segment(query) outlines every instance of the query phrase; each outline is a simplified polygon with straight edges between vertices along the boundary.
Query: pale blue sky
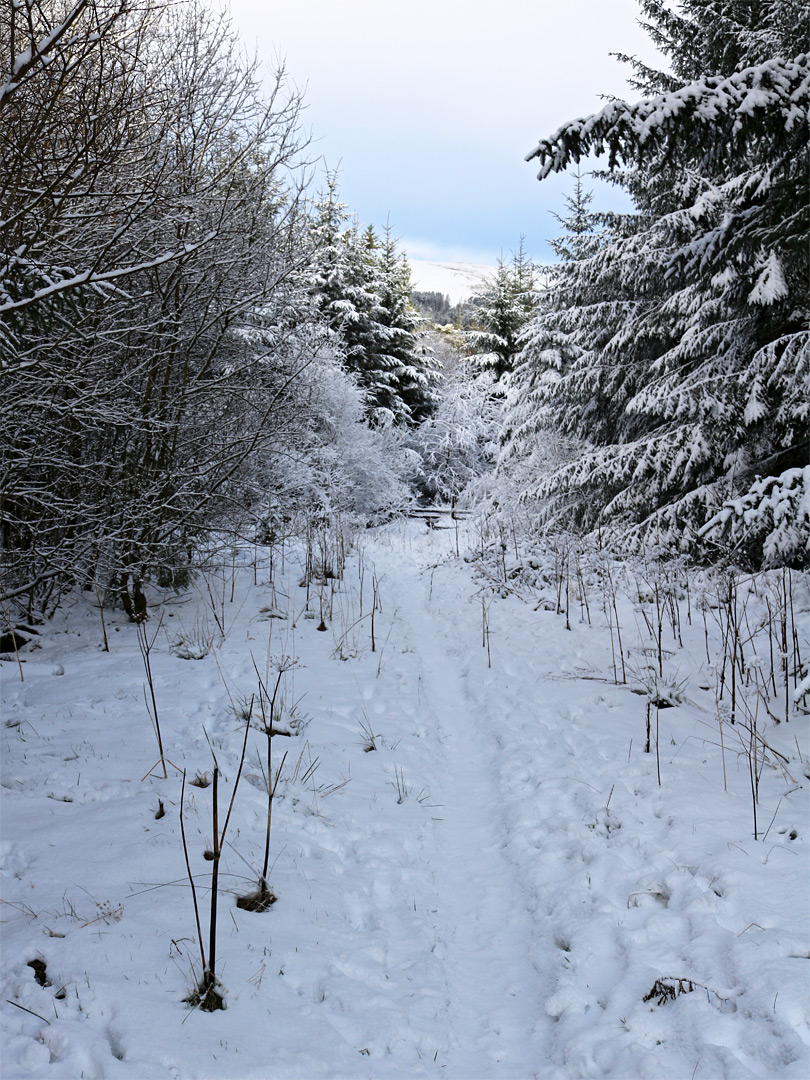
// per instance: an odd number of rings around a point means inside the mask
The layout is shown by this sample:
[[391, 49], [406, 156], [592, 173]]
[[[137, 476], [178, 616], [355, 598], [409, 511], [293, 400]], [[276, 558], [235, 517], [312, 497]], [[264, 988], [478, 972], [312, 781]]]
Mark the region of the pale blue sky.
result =
[[[364, 224], [384, 225], [387, 218], [412, 257], [493, 263], [501, 252], [508, 256], [525, 234], [529, 253], [540, 260], [552, 257], [544, 241], [558, 232], [550, 212], [560, 210], [571, 181], [556, 176], [539, 184], [534, 166], [523, 161], [536, 142], [566, 121], [601, 108], [599, 95], [636, 96], [626, 85], [627, 69], [608, 54], [614, 51], [654, 56], [651, 44], [636, 22], [639, 14], [635, 0], [410, 0], [405, 4], [376, 0], [303, 0], [274, 5], [258, 0], [229, 0], [240, 36], [271, 66], [282, 58], [294, 83], [305, 88], [306, 124], [314, 136], [313, 150], [332, 168], [339, 168], [341, 196]], [[608, 191], [597, 205], [616, 206], [617, 195]]]

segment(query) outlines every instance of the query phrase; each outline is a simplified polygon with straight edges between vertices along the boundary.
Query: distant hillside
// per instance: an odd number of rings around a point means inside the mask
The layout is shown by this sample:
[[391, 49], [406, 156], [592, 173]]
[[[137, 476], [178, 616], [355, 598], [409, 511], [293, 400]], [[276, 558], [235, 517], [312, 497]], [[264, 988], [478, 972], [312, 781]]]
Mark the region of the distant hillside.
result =
[[440, 293], [449, 298], [450, 305], [456, 305], [482, 292], [485, 288], [488, 280], [494, 276], [497, 267], [478, 264], [438, 262], [408, 258], [413, 290], [422, 293]]

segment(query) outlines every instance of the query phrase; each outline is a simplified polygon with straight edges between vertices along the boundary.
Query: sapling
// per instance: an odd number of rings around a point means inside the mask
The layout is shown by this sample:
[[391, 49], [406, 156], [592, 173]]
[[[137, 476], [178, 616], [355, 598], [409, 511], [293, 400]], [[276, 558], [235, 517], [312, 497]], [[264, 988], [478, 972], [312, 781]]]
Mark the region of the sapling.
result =
[[181, 834], [185, 861], [191, 889], [199, 945], [201, 957], [201, 971], [205, 972], [207, 969], [204, 940], [202, 932], [199, 907], [194, 879], [190, 863], [184, 820], [184, 799], [186, 779], [186, 771], [183, 769], [181, 791], [180, 810], [179, 814]]
[[[166, 763], [168, 759], [165, 757], [159, 721], [154, 682], [151, 666], [151, 651], [158, 633], [160, 631], [163, 619], [162, 615], [154, 634], [149, 638], [143, 620], [135, 623], [137, 638], [143, 661], [153, 709], [149, 710], [149, 703], [146, 697], [146, 685], [144, 689], [144, 696], [146, 707], [154, 728], [160, 755], [159, 759], [146, 775], [144, 779], [151, 774], [158, 765], [162, 766], [164, 780], [167, 776]], [[179, 768], [169, 761], [173, 768], [180, 772]]]
[[611, 644], [612, 662], [614, 678], [614, 683], [618, 685], [618, 676], [617, 671], [614, 638], [612, 621], [612, 617], [606, 605], [605, 608], [605, 612], [608, 623], [610, 634]]
[[736, 723], [737, 693], [737, 668], [739, 633], [737, 594], [737, 582], [733, 572], [729, 571], [718, 592], [718, 601], [717, 616], [721, 632], [722, 652], [722, 661], [719, 674], [719, 699], [723, 700], [726, 683], [726, 673], [729, 672], [730, 706], [730, 724]]
[[488, 616], [488, 609], [484, 597], [481, 598], [482, 610], [482, 648], [487, 648], [488, 662], [488, 667], [491, 668], [491, 661], [490, 630]]
[[685, 592], [687, 604], [687, 622], [690, 627], [692, 624], [691, 598], [689, 573], [687, 569], [684, 575]]
[[105, 652], [109, 652], [109, 645], [104, 615], [104, 606], [103, 599], [96, 582], [94, 582], [94, 587], [99, 606], [100, 619]]
[[[725, 650], [731, 649], [728, 664], [730, 675], [730, 684], [731, 702], [730, 721], [733, 725], [737, 720], [738, 705], [741, 695], [739, 679], [744, 680], [746, 675], [745, 654], [745, 644], [742, 633], [743, 620], [747, 620], [747, 597], [740, 608], [739, 595], [739, 581], [734, 573], [730, 571], [725, 599], [727, 633], [724, 638]], [[724, 668], [726, 663], [724, 656]]]
[[616, 600], [616, 593], [614, 589], [612, 596], [612, 603], [616, 624], [617, 640], [622, 672], [622, 685], [625, 685], [627, 681], [625, 661], [621, 631], [621, 627]]
[[705, 595], [699, 600], [699, 606], [702, 616], [704, 631], [704, 642], [706, 653], [707, 665], [711, 666], [712, 663], [709, 644], [709, 639], [707, 619], [707, 612], [708, 604]]
[[752, 801], [754, 841], [758, 840], [758, 826], [757, 813], [759, 789], [758, 742], [756, 727], [756, 711], [752, 715], [748, 709], [750, 718], [748, 725], [742, 722], [738, 725], [740, 729], [747, 731], [748, 739], [743, 739], [742, 731], [737, 731], [747, 760]]
[[577, 555], [576, 570], [581, 610], [581, 620], [582, 618], [582, 609], [584, 604], [584, 611], [587, 618], [587, 622], [590, 627], [591, 619], [586, 585], [581, 564], [581, 555], [578, 550]]
[[[515, 554], [516, 561], [520, 561], [517, 534], [517, 529], [515, 523], [514, 517], [510, 518], [512, 540]], [[456, 534], [457, 538], [456, 543], [458, 549], [458, 519], [454, 508], [452, 516], [456, 521]], [[455, 509], [455, 497], [453, 500], [453, 506]]]
[[182, 813], [185, 782], [185, 771], [181, 793], [181, 832], [187, 869], [191, 885], [200, 944], [202, 975], [198, 984], [184, 1001], [209, 1013], [226, 1008], [216, 973], [217, 918], [219, 862], [245, 759], [250, 722], [250, 714], [245, 725], [245, 733], [238, 768], [224, 824], [219, 830], [218, 803], [218, 784], [220, 773], [218, 762], [212, 746], [211, 750], [214, 763], [212, 785], [212, 848], [205, 853], [205, 858], [212, 863], [209, 923], [209, 933], [207, 958], [204, 950], [195, 885], [191, 871]]
[[771, 601], [770, 596], [766, 594], [764, 599], [768, 616], [768, 641], [769, 647], [770, 679], [774, 698], [777, 693], [774, 656], [774, 611], [771, 605]]
[[276, 894], [270, 889], [268, 881], [268, 874], [273, 801], [287, 755], [285, 750], [274, 780], [269, 772], [267, 779], [268, 789], [268, 804], [264, 860], [258, 888], [254, 893], [244, 896], [237, 897], [236, 904], [241, 909], [256, 912], [266, 911], [277, 899]]
[[556, 591], [556, 614], [562, 614], [563, 565], [566, 560], [565, 555], [565, 546], [564, 541], [552, 544], [552, 549], [554, 553], [554, 567]]
[[566, 628], [567, 632], [571, 630], [570, 617], [570, 547], [566, 546], [565, 553], [565, 608]]
[[794, 665], [793, 670], [793, 678], [794, 692], [798, 689], [800, 674], [802, 670], [802, 662], [799, 641], [799, 637], [795, 618], [794, 601], [791, 572], [789, 568], [787, 572], [788, 580], [788, 594], [792, 632], [793, 654]]
[[602, 564], [603, 609], [608, 623], [611, 641], [612, 662], [615, 684], [619, 683], [616, 661], [616, 646], [614, 640], [614, 625], [613, 620], [615, 616], [616, 635], [618, 640], [618, 648], [622, 671], [622, 684], [626, 684], [626, 671], [620, 623], [616, 599], [616, 586], [612, 576], [608, 562], [604, 560]]
[[272, 738], [276, 735], [290, 734], [274, 726], [274, 720], [280, 715], [276, 703], [284, 674], [295, 666], [295, 661], [288, 657], [282, 657], [277, 666], [277, 676], [272, 694], [268, 694], [266, 686], [259, 673], [254, 660], [254, 664], [259, 686], [259, 706], [262, 723], [262, 729], [267, 739], [267, 769], [266, 780], [268, 793], [264, 860], [257, 890], [251, 894], [237, 898], [237, 906], [243, 909], [256, 912], [264, 912], [278, 899], [270, 888], [267, 877], [268, 873], [273, 801], [286, 758], [286, 751], [283, 756], [274, 780], [272, 770]]
[[722, 764], [724, 784], [724, 792], [728, 792], [727, 779], [723, 723], [723, 718], [718, 702], [717, 715], [719, 727]]
[[680, 605], [679, 607], [677, 577], [673, 570], [673, 576], [666, 575], [667, 587], [666, 597], [668, 612], [674, 640], [677, 641], [679, 648], [683, 647], [681, 632]]
[[370, 625], [371, 633], [371, 650], [373, 654], [376, 650], [375, 623], [375, 613], [378, 611], [382, 612], [382, 609], [379, 597], [379, 585], [381, 580], [377, 576], [375, 571], [372, 575], [372, 585], [373, 593]]
[[237, 544], [232, 545], [231, 572], [230, 604], [234, 602], [234, 597], [236, 577]]
[[663, 677], [663, 627], [666, 616], [665, 608], [666, 606], [661, 587], [661, 570], [660, 565], [656, 560], [652, 566], [651, 572], [648, 570], [645, 576], [647, 586], [652, 585], [652, 595], [656, 615], [653, 623], [642, 604], [641, 610], [650, 634], [654, 639], [658, 664], [659, 677]]
[[364, 552], [361, 548], [358, 553], [358, 566], [359, 588], [359, 608], [362, 614], [363, 604], [363, 591], [365, 571]]
[[792, 589], [790, 581], [790, 571], [782, 568], [781, 581], [783, 601], [782, 608], [782, 646], [784, 689], [785, 723], [789, 722], [790, 710], [789, 675], [789, 660], [792, 652], [794, 652], [794, 688], [797, 684], [798, 668], [795, 661], [794, 642], [797, 646], [798, 640], [795, 634], [795, 622], [789, 640], [788, 629], [788, 614], [792, 615]]
[[504, 584], [507, 584], [507, 568], [506, 559], [507, 543], [505, 529], [502, 523], [498, 523], [499, 542], [501, 569]]
[[21, 682], [24, 682], [24, 674], [21, 660], [19, 654], [17, 643], [17, 637], [11, 614], [8, 608], [8, 604], [4, 602], [5, 609], [9, 627], [9, 631], [13, 648], [18, 666]]

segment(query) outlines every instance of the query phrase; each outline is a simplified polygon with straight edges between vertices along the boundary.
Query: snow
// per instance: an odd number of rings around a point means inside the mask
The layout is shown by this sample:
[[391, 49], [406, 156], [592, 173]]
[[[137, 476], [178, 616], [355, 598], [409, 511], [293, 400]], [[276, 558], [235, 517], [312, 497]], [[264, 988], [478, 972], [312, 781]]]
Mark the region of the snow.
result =
[[408, 258], [408, 263], [410, 267], [412, 288], [417, 291], [436, 292], [448, 296], [452, 304], [457, 304], [484, 292], [497, 272], [497, 267], [479, 264], [467, 263], [438, 262]]
[[[12, 1078], [453, 1078], [662, 1077], [685, 1078], [806, 1077], [810, 1060], [808, 973], [808, 729], [801, 711], [779, 726], [760, 720], [771, 754], [760, 781], [759, 840], [754, 840], [747, 759], [729, 726], [721, 750], [703, 626], [697, 615], [665, 667], [675, 705], [658, 713], [658, 752], [644, 753], [645, 697], [612, 680], [610, 636], [594, 594], [591, 626], [579, 608], [566, 617], [485, 585], [475, 566], [454, 554], [476, 540], [474, 523], [442, 530], [412, 520], [359, 534], [342, 580], [305, 590], [294, 544], [276, 552], [272, 585], [266, 550], [242, 551], [188, 594], [150, 597], [151, 665], [169, 776], [163, 780], [144, 699], [144, 668], [134, 628], [118, 611], [104, 613], [111, 651], [103, 652], [100, 615], [87, 593], [74, 599], [20, 656], [3, 664], [2, 869], [3, 1077]], [[182, 1003], [193, 985], [196, 930], [179, 829], [180, 776], [212, 771], [212, 746], [222, 770], [220, 823], [233, 787], [244, 733], [243, 707], [258, 690], [256, 669], [271, 687], [285, 656], [298, 663], [280, 679], [280, 727], [292, 734], [273, 738], [274, 771], [287, 751], [273, 811], [270, 883], [279, 900], [263, 915], [237, 909], [234, 898], [254, 885], [264, 850], [266, 738], [252, 730], [222, 861], [217, 969], [225, 990], [227, 1010], [207, 1015]], [[186, 787], [185, 823], [206, 933], [212, 788]], [[627, 667], [642, 672], [646, 639], [625, 601]], [[33, 960], [44, 962], [49, 985], [38, 985]], [[379, 599], [370, 651], [373, 582]]]
[[786, 297], [789, 291], [784, 278], [781, 264], [775, 252], [771, 251], [765, 259], [765, 264], [758, 277], [754, 287], [748, 298], [748, 302], [766, 306]]

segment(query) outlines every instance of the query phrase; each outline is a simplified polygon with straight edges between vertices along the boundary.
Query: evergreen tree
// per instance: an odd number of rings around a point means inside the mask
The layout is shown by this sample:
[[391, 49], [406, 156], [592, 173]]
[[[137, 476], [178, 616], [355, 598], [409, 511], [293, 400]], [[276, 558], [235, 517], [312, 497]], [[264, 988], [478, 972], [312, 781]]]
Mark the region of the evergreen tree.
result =
[[330, 172], [326, 178], [326, 189], [315, 204], [311, 229], [313, 243], [315, 250], [313, 265], [309, 270], [311, 291], [332, 332], [342, 338], [348, 367], [352, 368], [355, 355], [362, 350], [362, 331], [358, 330], [358, 324], [364, 321], [366, 313], [373, 307], [373, 296], [370, 286], [370, 259], [363, 254], [359, 240], [357, 222], [339, 198], [336, 173]]
[[431, 410], [435, 378], [429, 356], [420, 349], [416, 332], [421, 320], [411, 304], [410, 273], [406, 259], [399, 252], [388, 228], [381, 242], [371, 225], [363, 231], [338, 199], [336, 177], [331, 173], [327, 178], [327, 190], [315, 207], [313, 234], [317, 250], [312, 290], [321, 311], [340, 343], [346, 367], [354, 375], [365, 396], [367, 418], [375, 425], [418, 423]]
[[379, 249], [377, 261], [380, 285], [380, 300], [383, 311], [382, 321], [389, 333], [381, 367], [393, 374], [393, 394], [389, 396], [387, 407], [382, 400], [379, 406], [388, 408], [396, 421], [418, 424], [430, 415], [436, 403], [436, 367], [429, 349], [420, 342], [418, 331], [422, 320], [414, 308], [411, 299], [410, 267], [404, 254], [398, 251], [390, 226], [386, 226], [384, 239]]
[[376, 405], [372, 385], [376, 378], [385, 382], [386, 375], [378, 371], [375, 361], [387, 336], [381, 320], [383, 313], [379, 298], [380, 284], [376, 264], [377, 237], [371, 227], [361, 236], [358, 223], [339, 199], [336, 174], [328, 173], [326, 190], [316, 204], [312, 230], [316, 251], [311, 287], [315, 300], [334, 336], [346, 367], [353, 375], [364, 394], [367, 415], [373, 416]]
[[412, 291], [411, 300], [416, 310], [426, 319], [439, 326], [453, 325], [457, 317], [457, 307], [451, 303], [449, 296], [437, 291]]
[[590, 443], [580, 458], [536, 482], [534, 494], [550, 499], [551, 513], [565, 505], [585, 527], [604, 521], [631, 526], [636, 536], [692, 537], [729, 497], [748, 497], [762, 478], [806, 465], [810, 367], [807, 289], [808, 182], [806, 165], [810, 65], [806, 53], [807, 11], [788, 0], [684, 0], [676, 14], [660, 0], [644, 0], [642, 6], [653, 40], [669, 59], [672, 71], [660, 74], [633, 60], [636, 86], [649, 96], [635, 105], [615, 100], [594, 116], [565, 125], [529, 155], [541, 162], [541, 178], [592, 152], [608, 154], [608, 172], [632, 194], [638, 212], [606, 220], [607, 235], [594, 253], [573, 262], [569, 293], [560, 296], [551, 323], [568, 330], [571, 359], [547, 398], [547, 422]]
[[[517, 471], [523, 477], [534, 476], [534, 484], [524, 485], [524, 496], [530, 497], [539, 478], [548, 474], [550, 461], [560, 462], [566, 429], [565, 421], [554, 409], [560, 379], [569, 378], [569, 394], [575, 392], [580, 383], [569, 374], [578, 366], [583, 367], [583, 351], [576, 341], [578, 322], [584, 309], [595, 304], [599, 297], [589, 287], [584, 265], [598, 254], [601, 234], [600, 219], [589, 209], [594, 195], [584, 187], [581, 171], [576, 169], [573, 193], [565, 198], [568, 214], [564, 216], [555, 215], [562, 228], [561, 234], [549, 243], [560, 260], [547, 270], [548, 285], [540, 296], [535, 316], [524, 327], [518, 339], [520, 349], [515, 360], [515, 369], [509, 378], [501, 436], [501, 449], [497, 469], [503, 480]], [[588, 402], [597, 408], [604, 403], [592, 399], [592, 389], [581, 389]], [[550, 439], [561, 443], [558, 451], [549, 453]]]
[[475, 320], [478, 326], [466, 333], [467, 346], [474, 361], [482, 370], [492, 370], [497, 382], [512, 370], [518, 349], [519, 334], [534, 312], [537, 301], [535, 287], [535, 268], [526, 254], [522, 237], [520, 247], [510, 264], [500, 257], [494, 279], [475, 306]]

